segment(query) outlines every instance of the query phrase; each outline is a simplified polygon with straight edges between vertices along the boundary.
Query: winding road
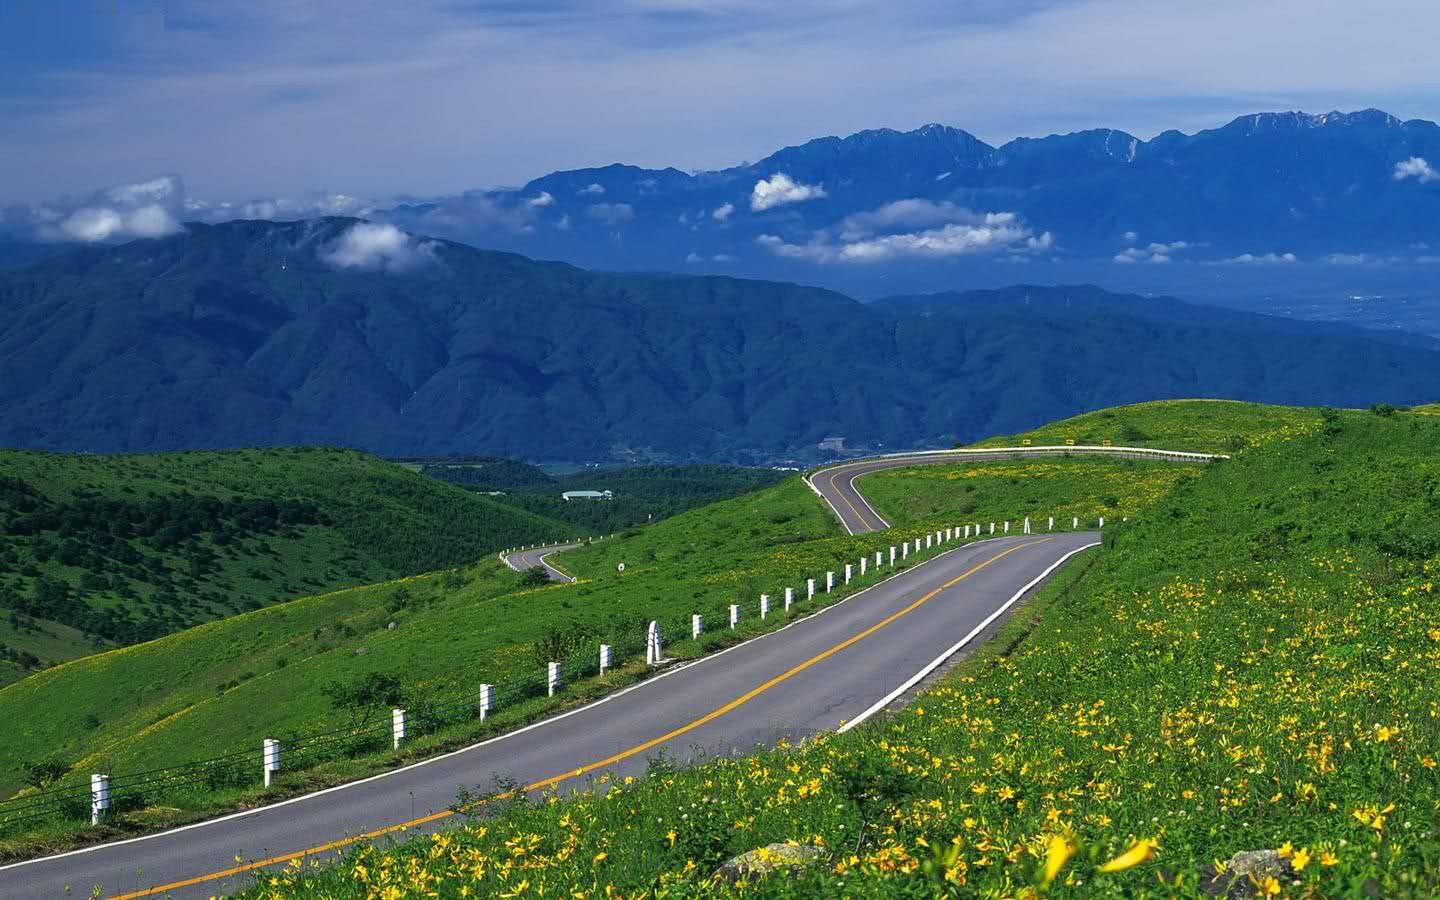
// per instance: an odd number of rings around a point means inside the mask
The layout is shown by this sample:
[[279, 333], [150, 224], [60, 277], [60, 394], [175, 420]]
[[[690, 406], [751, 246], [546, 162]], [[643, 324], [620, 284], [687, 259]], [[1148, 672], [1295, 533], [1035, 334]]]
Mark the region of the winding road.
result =
[[[1013, 535], [961, 544], [783, 628], [691, 663], [684, 664], [586, 706], [457, 751], [354, 783], [170, 831], [0, 867], [0, 898], [212, 896], [248, 887], [256, 869], [333, 855], [357, 841], [454, 824], [453, 804], [459, 788], [486, 790], [497, 775], [533, 790], [578, 788], [602, 773], [640, 774], [649, 758], [661, 753], [681, 762], [735, 753], [853, 725], [881, 710], [963, 647], [988, 636], [1009, 608], [1072, 556], [1099, 543], [1096, 532], [1058, 532], [1040, 535]], [[849, 463], [816, 472], [807, 479], [852, 534], [887, 526], [854, 486], [856, 477], [881, 468], [955, 460], [957, 453], [904, 455]], [[538, 563], [567, 580], [543, 560], [560, 547], [513, 553], [505, 560], [517, 569]], [[1017, 451], [989, 451], [968, 459], [1007, 458]]]
[[538, 566], [543, 568], [551, 580], [566, 583], [575, 581], [575, 578], [561, 571], [546, 560], [550, 555], [579, 547], [580, 543], [569, 543], [516, 551], [501, 556], [502, 560], [513, 570], [522, 572]]

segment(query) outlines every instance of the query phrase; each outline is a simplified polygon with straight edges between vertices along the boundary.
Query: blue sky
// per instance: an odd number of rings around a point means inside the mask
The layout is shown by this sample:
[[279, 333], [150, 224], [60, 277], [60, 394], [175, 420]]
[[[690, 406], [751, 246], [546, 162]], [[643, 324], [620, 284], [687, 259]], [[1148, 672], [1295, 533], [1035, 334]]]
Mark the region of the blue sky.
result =
[[270, 0], [228, 3], [180, 0], [0, 0], [0, 204], [40, 202], [172, 174], [191, 196], [219, 202], [335, 191], [361, 197], [424, 196], [525, 181], [551, 170], [619, 161], [691, 169], [727, 166], [812, 137], [882, 126], [909, 128], [935, 120], [965, 128], [990, 141], [1098, 126], [1122, 128], [1145, 138], [1169, 127], [1192, 131], [1258, 110], [1380, 107], [1404, 118], [1435, 118], [1440, 59], [1430, 45], [1440, 29], [1440, 5], [1427, 0], [1209, 0], [890, 0], [613, 0], [426, 0], [381, 4]]

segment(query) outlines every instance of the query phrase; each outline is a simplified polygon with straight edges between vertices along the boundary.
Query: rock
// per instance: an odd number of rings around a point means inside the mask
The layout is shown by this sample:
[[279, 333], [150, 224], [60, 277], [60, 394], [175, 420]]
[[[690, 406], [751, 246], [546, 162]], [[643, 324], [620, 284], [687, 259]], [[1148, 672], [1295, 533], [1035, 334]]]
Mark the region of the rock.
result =
[[398, 627], [398, 623], [394, 621], [390, 621], [387, 626], [387, 630], [394, 630]]
[[1209, 865], [1202, 874], [1201, 889], [1206, 895], [1234, 898], [1249, 898], [1259, 896], [1257, 882], [1262, 883], [1268, 877], [1282, 879], [1293, 874], [1288, 860], [1281, 857], [1276, 850], [1266, 850], [1241, 851], [1234, 854], [1227, 863], [1223, 872], [1216, 872]]
[[827, 854], [823, 849], [815, 846], [780, 843], [772, 844], [746, 852], [724, 863], [714, 874], [729, 882], [756, 880], [778, 872], [791, 874], [822, 859]]

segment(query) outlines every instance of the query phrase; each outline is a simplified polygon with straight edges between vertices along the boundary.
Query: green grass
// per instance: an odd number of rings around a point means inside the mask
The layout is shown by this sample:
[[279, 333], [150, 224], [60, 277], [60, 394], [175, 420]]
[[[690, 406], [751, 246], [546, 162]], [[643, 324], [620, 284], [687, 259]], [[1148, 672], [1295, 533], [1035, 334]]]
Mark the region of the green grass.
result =
[[1108, 439], [1116, 446], [1150, 447], [1185, 451], [1229, 454], [1279, 438], [1303, 433], [1318, 421], [1317, 408], [1279, 406], [1224, 400], [1163, 400], [1104, 409], [1051, 423], [1025, 433], [990, 437], [970, 447], [1016, 446], [1028, 438], [1036, 445], [1064, 445], [1067, 441], [1098, 446]]
[[371, 457], [347, 450], [299, 449], [114, 456], [70, 455], [0, 451], [0, 656], [0, 685], [35, 669], [101, 649], [153, 638], [204, 622], [300, 596], [467, 563], [506, 546], [569, 536], [573, 529], [555, 521], [507, 507]]
[[[305, 893], [337, 898], [434, 889], [441, 898], [540, 888], [548, 894], [703, 896], [1149, 896], [1200, 896], [1199, 880], [1236, 851], [1282, 847], [1303, 867], [1272, 888], [1309, 896], [1434, 896], [1440, 889], [1440, 676], [1440, 455], [1440, 422], [1426, 415], [1347, 413], [1310, 427], [1276, 426], [1283, 437], [1201, 470], [1107, 542], [1088, 569], [1057, 580], [991, 643], [902, 713], [849, 734], [684, 771], [660, 769], [633, 785], [599, 784], [576, 800], [511, 807], [475, 825], [387, 849], [361, 849], [317, 875], [284, 874], [254, 892], [256, 897]], [[709, 880], [721, 859], [778, 840], [825, 847], [827, 860], [793, 880], [774, 878], [738, 890]], [[1143, 840], [1159, 845], [1128, 869], [1101, 870]], [[1043, 884], [1046, 858], [1063, 862], [1053, 883]]]
[[1057, 526], [1068, 527], [1073, 518], [1090, 523], [1103, 516], [1114, 522], [1135, 514], [1161, 500], [1181, 479], [1193, 477], [1195, 466], [1152, 461], [1079, 457], [921, 466], [880, 471], [860, 478], [859, 488], [888, 522], [899, 524], [956, 518], [963, 523], [1029, 516], [1034, 527], [1044, 529], [1048, 518], [1054, 515]]

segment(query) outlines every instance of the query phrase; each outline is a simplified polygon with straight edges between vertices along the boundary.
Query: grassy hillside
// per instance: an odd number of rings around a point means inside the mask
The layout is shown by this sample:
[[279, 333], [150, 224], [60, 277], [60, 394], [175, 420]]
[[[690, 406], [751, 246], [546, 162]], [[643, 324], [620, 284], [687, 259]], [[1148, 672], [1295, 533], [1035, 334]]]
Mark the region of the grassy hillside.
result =
[[[806, 896], [1200, 896], [1200, 884], [1237, 851], [1279, 847], [1286, 864], [1280, 878], [1260, 878], [1251, 890], [1299, 896], [1434, 896], [1440, 887], [1434, 812], [1440, 805], [1440, 606], [1433, 600], [1440, 563], [1440, 422], [1424, 415], [1336, 414], [1204, 470], [1117, 534], [1109, 551], [1056, 582], [990, 646], [894, 718], [799, 749], [786, 749], [599, 788], [575, 801], [511, 807], [482, 823], [389, 850], [361, 849], [304, 885], [328, 897], [364, 896], [420, 884], [440, 886], [440, 896], [497, 894], [540, 883], [557, 893]], [[742, 891], [710, 880], [724, 858], [779, 840], [823, 847], [825, 860], [793, 881], [775, 877]], [[293, 893], [302, 874], [287, 872], [254, 893]]]
[[151, 639], [186, 627], [304, 595], [471, 562], [503, 546], [566, 536], [574, 529], [530, 513], [509, 508], [363, 454], [326, 448], [113, 456], [69, 455], [0, 451], [0, 685], [41, 667], [109, 647]]
[[1101, 444], [1107, 439], [1117, 446], [1133, 446], [1228, 454], [1309, 428], [1319, 419], [1316, 408], [1280, 406], [1221, 400], [1162, 400], [1104, 409], [1053, 422], [1027, 432], [990, 437], [968, 447], [1016, 446], [1028, 438], [1036, 445], [1064, 445], [1068, 439], [1078, 444]]
[[1030, 516], [1038, 528], [1043, 526], [1050, 515], [1067, 527], [1074, 516], [1091, 523], [1099, 516], [1116, 522], [1153, 505], [1183, 479], [1193, 477], [1194, 466], [1152, 461], [1079, 457], [923, 466], [882, 471], [864, 476], [858, 483], [865, 496], [888, 521], [898, 524], [957, 516], [961, 522], [990, 521], [1020, 514]]

